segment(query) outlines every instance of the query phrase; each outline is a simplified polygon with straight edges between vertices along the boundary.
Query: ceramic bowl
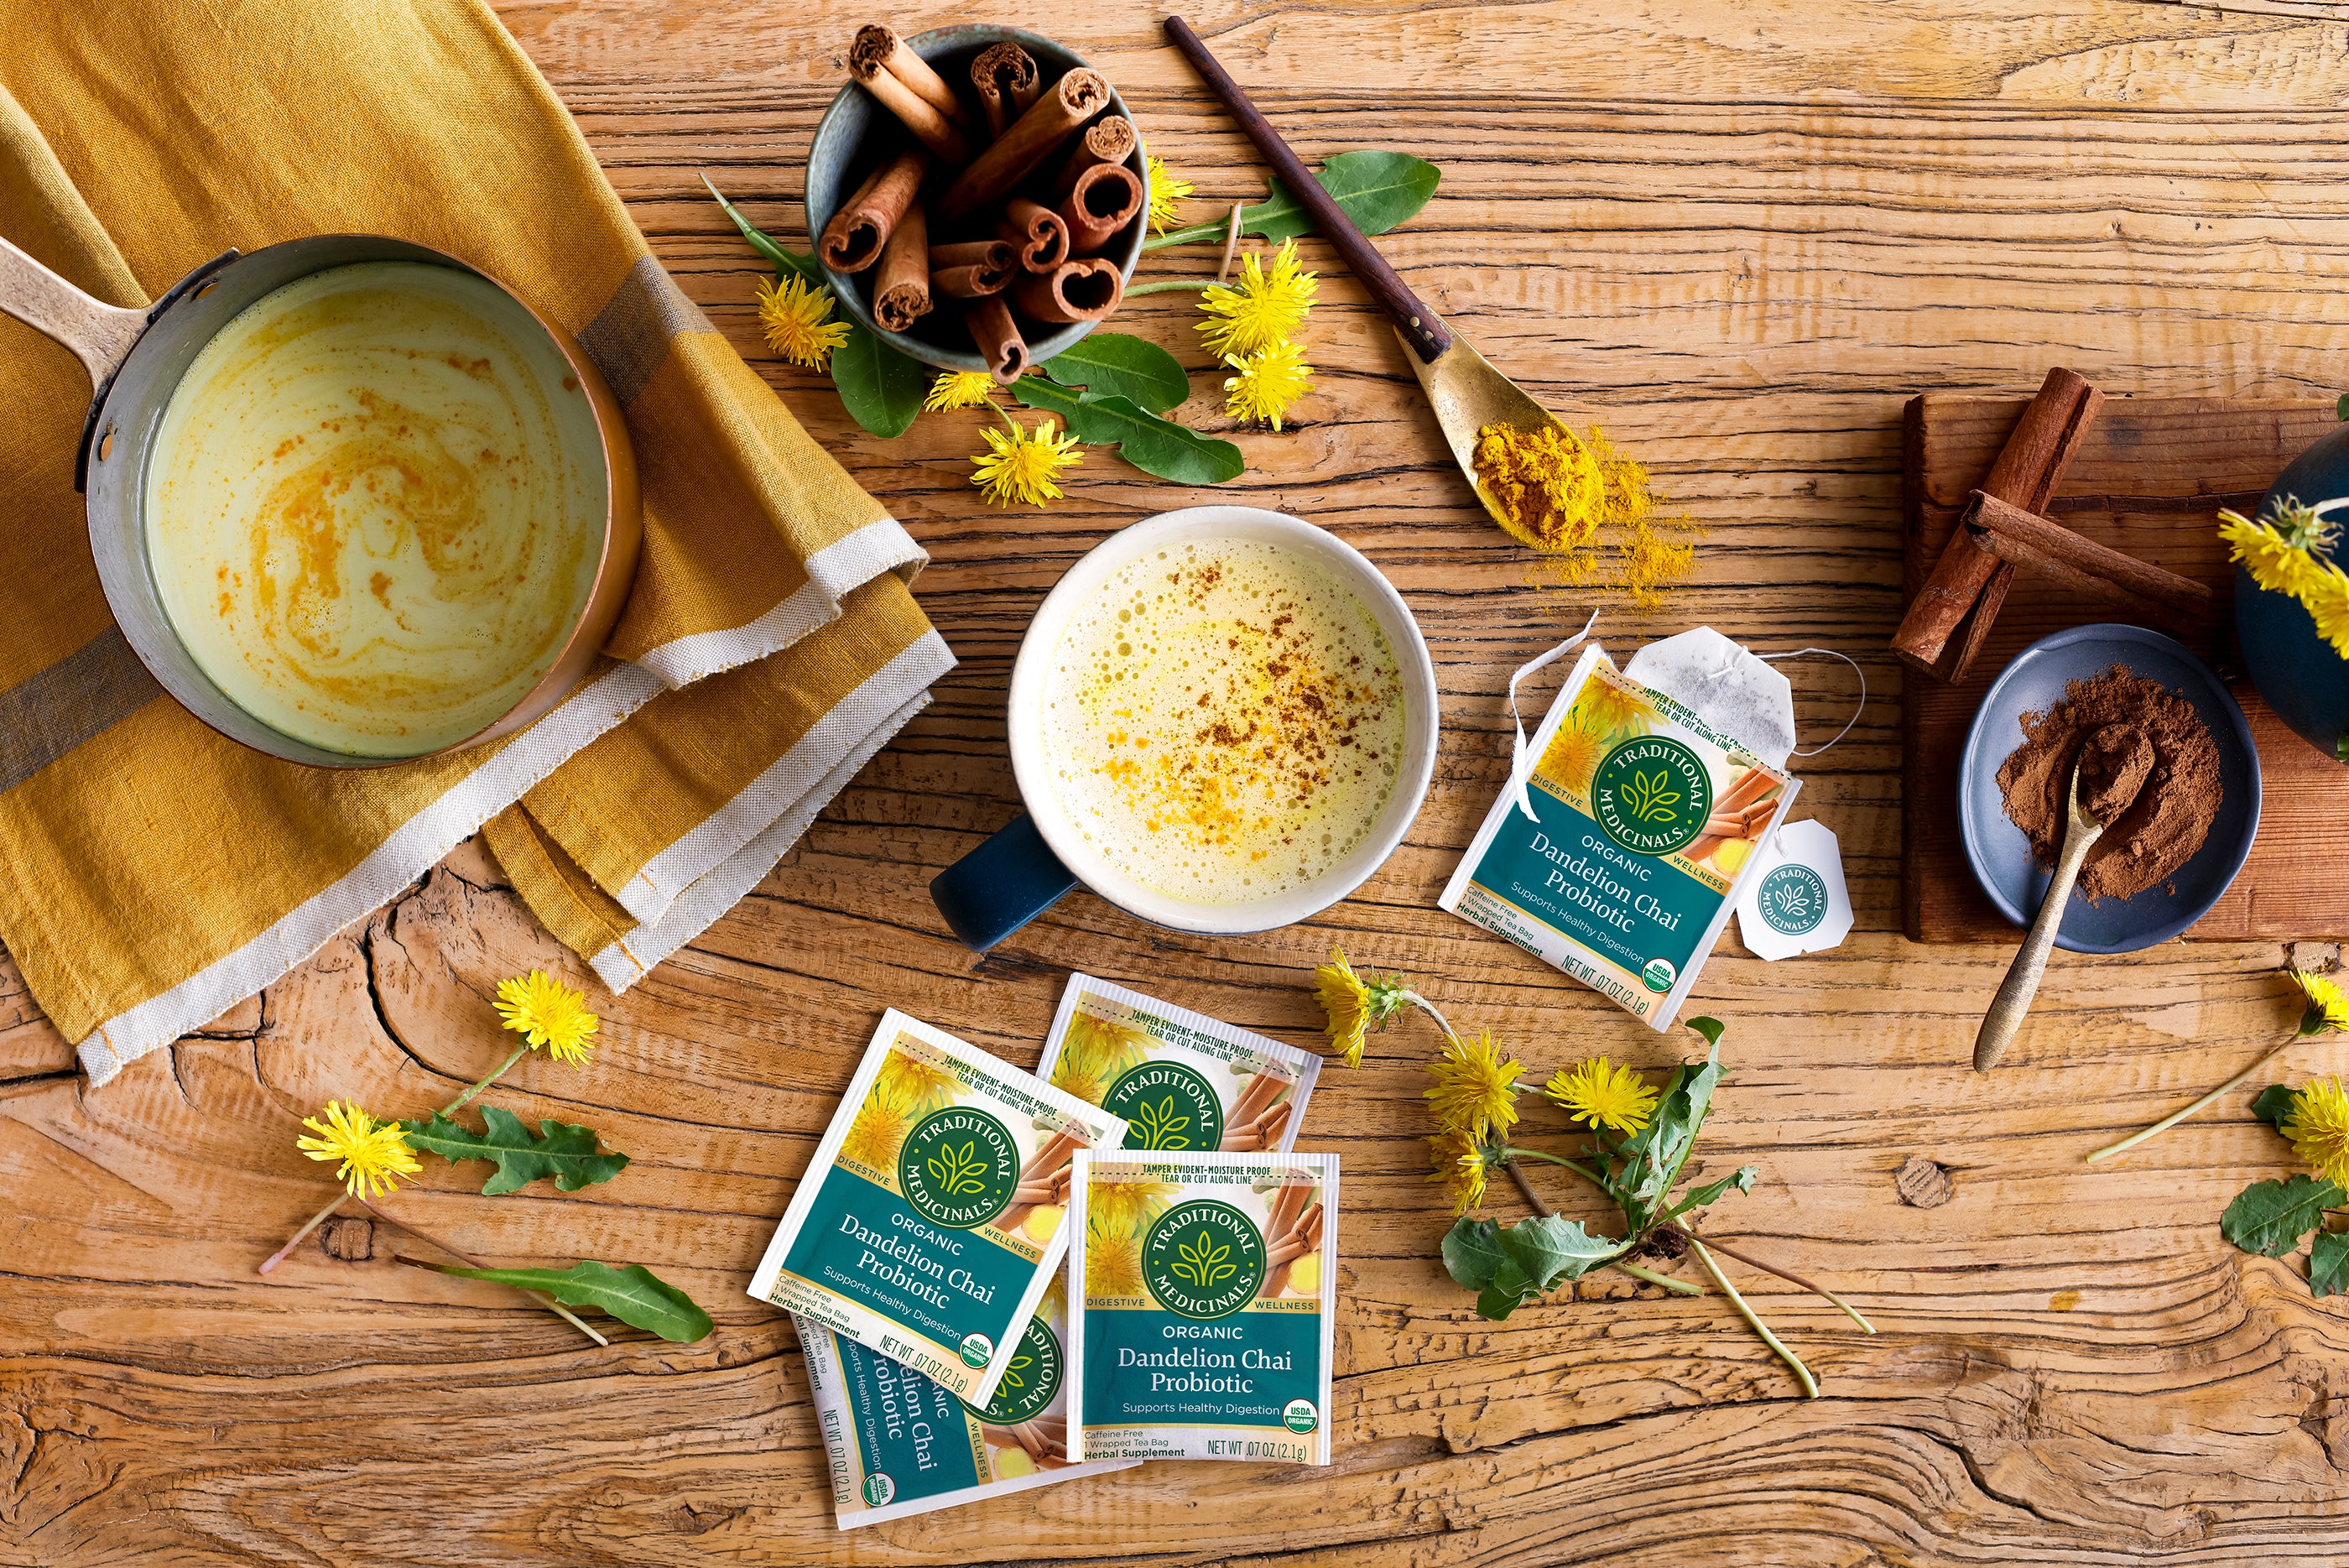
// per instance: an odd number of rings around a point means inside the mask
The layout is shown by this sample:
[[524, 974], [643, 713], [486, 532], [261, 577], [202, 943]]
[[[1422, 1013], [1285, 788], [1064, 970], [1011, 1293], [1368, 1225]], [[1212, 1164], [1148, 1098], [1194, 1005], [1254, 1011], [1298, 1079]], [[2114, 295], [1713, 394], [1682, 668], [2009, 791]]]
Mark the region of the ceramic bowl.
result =
[[[2295, 597], [2261, 587], [2245, 566], [2236, 566], [2235, 603], [2236, 630], [2247, 670], [2267, 701], [2292, 730], [2327, 758], [2349, 763], [2349, 664], [2318, 631], [2312, 614]], [[2314, 505], [2349, 494], [2349, 425], [2317, 440], [2282, 472], [2251, 515], [2267, 519], [2287, 497]], [[2349, 558], [2349, 551], [2336, 543], [2319, 555], [2338, 564]]]
[[[811, 242], [875, 168], [913, 140], [894, 117], [853, 80], [841, 89], [818, 126], [807, 161], [804, 202]], [[871, 315], [870, 294], [878, 265], [853, 275], [824, 269], [837, 300], [855, 321], [895, 348], [924, 363], [943, 369], [986, 371], [988, 367], [972, 343], [952, 302], [944, 302], [904, 334], [881, 328]], [[909, 36], [906, 42], [963, 96], [976, 123], [984, 124], [968, 85], [968, 65], [980, 51], [999, 41], [1018, 42], [1036, 60], [1045, 86], [1089, 62], [1054, 41], [1019, 28], [966, 24]], [[1103, 252], [1130, 284], [1146, 232], [1148, 178], [1146, 154], [1139, 137], [1127, 164], [1143, 182], [1143, 213]], [[1100, 323], [1079, 321], [1029, 341], [1029, 364], [1040, 364], [1073, 346]], [[1107, 113], [1133, 117], [1112, 86]], [[978, 236], [949, 229], [930, 236], [933, 244]]]

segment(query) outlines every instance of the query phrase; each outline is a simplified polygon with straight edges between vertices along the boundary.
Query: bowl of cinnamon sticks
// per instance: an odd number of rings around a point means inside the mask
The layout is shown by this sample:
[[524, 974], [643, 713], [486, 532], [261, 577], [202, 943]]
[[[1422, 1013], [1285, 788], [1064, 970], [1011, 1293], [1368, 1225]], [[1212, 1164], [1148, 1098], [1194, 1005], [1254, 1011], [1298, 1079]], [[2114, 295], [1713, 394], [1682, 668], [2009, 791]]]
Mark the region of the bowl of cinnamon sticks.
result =
[[1007, 26], [964, 25], [904, 37], [885, 25], [862, 27], [849, 53], [851, 78], [819, 123], [808, 162], [804, 202], [816, 254], [844, 309], [899, 351], [939, 369], [988, 372], [1007, 386], [1031, 367], [1064, 351], [1117, 308], [1142, 250], [1148, 201], [1147, 163], [1138, 133], [1118, 92], [1078, 55], [1036, 34]]

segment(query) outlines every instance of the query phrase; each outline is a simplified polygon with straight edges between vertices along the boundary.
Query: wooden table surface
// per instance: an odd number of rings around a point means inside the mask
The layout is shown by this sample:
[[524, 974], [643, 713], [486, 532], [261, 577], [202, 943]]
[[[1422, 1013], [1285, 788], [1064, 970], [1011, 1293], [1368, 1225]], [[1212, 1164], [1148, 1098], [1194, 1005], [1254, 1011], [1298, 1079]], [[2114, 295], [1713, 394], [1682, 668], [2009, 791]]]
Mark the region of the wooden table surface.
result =
[[[1302, 1140], [1346, 1161], [1332, 1469], [1172, 1463], [840, 1535], [792, 1331], [741, 1289], [882, 1008], [892, 1003], [1024, 1064], [1072, 965], [1299, 1044], [1317, 1037], [1307, 971], [1331, 946], [1413, 975], [1458, 1018], [1493, 1027], [1539, 1075], [1596, 1050], [1658, 1067], [1689, 1050], [1432, 906], [1504, 774], [1506, 673], [1578, 623], [1586, 597], [1544, 592], [1447, 463], [1395, 342], [1328, 253], [1308, 341], [1321, 379], [1293, 431], [1239, 435], [1251, 467], [1220, 496], [1304, 514], [1365, 549], [1414, 606], [1439, 668], [1445, 726], [1433, 790], [1405, 846], [1357, 896], [1302, 927], [1222, 942], [1154, 931], [1081, 894], [978, 963], [944, 934], [924, 885], [1015, 809], [1001, 717], [1008, 668], [1030, 610], [1064, 566], [1114, 528], [1204, 495], [1154, 483], [1098, 452], [1053, 511], [989, 513], [966, 482], [979, 416], [929, 416], [894, 443], [856, 432], [825, 383], [774, 364], [753, 328], [753, 263], [697, 183], [703, 170], [779, 234], [799, 235], [801, 160], [864, 10], [815, 0], [514, 0], [503, 16], [577, 118], [657, 252], [792, 407], [933, 553], [916, 592], [963, 663], [744, 905], [616, 1002], [585, 1075], [533, 1058], [502, 1096], [523, 1113], [591, 1122], [636, 1164], [607, 1187], [485, 1199], [441, 1164], [392, 1201], [429, 1229], [502, 1262], [639, 1259], [693, 1292], [719, 1326], [691, 1347], [626, 1332], [605, 1352], [499, 1291], [397, 1266], [386, 1231], [252, 1272], [326, 1189], [292, 1146], [295, 1120], [335, 1095], [392, 1109], [433, 1103], [496, 1059], [485, 1000], [497, 979], [536, 963], [584, 980], [471, 846], [258, 999], [91, 1093], [13, 974], [0, 987], [0, 1560], [9, 1563], [1280, 1562], [1889, 1564], [2340, 1562], [2349, 1551], [2349, 1322], [2284, 1267], [2223, 1244], [2214, 1219], [2238, 1188], [2286, 1164], [2239, 1097], [2126, 1160], [2089, 1168], [2081, 1155], [2244, 1065], [2287, 1027], [2277, 945], [2170, 944], [2116, 961], [2060, 957], [2007, 1066], [1980, 1078], [1966, 1063], [2004, 947], [1917, 948], [1894, 934], [1899, 798], [1898, 747], [1899, 409], [1924, 388], [2026, 392], [2057, 361], [2110, 390], [2330, 397], [2341, 389], [2349, 230], [2338, 187], [2349, 35], [2323, 4], [2227, 9], [2106, 0], [1265, 5], [1195, 0], [1190, 17], [1309, 160], [1359, 145], [1409, 149], [1444, 166], [1439, 198], [1381, 248], [1437, 308], [1556, 409], [1603, 421], [1711, 530], [1698, 579], [1647, 622], [1610, 610], [1601, 633], [1618, 649], [1702, 621], [1764, 649], [1834, 646], [1867, 665], [1869, 702], [1845, 742], [1804, 766], [1805, 805], [1840, 835], [1859, 927], [1836, 952], [1769, 965], [1724, 939], [1690, 1008], [1726, 1017], [1732, 1069], [1702, 1157], [1762, 1173], [1713, 1223], [1861, 1303], [1880, 1335], [1746, 1270], [1740, 1282], [1821, 1376], [1812, 1402], [1716, 1296], [1682, 1300], [1610, 1279], [1489, 1324], [1432, 1260], [1449, 1217], [1422, 1181], [1423, 1026], [1378, 1035], [1360, 1073], [1326, 1072]], [[1148, 140], [1213, 202], [1261, 190], [1256, 160], [1138, 5], [1010, 3], [991, 14], [1063, 38], [1125, 90]], [[1805, 734], [1831, 734], [1857, 696], [1841, 665], [1794, 668]], [[1177, 296], [1156, 296], [1119, 317], [1206, 368]], [[1938, 1166], [1948, 1200], [1915, 1207], [1895, 1181], [1912, 1160]], [[972, 16], [928, 5], [890, 18], [906, 31]], [[1207, 374], [1186, 417], [1224, 423]]]

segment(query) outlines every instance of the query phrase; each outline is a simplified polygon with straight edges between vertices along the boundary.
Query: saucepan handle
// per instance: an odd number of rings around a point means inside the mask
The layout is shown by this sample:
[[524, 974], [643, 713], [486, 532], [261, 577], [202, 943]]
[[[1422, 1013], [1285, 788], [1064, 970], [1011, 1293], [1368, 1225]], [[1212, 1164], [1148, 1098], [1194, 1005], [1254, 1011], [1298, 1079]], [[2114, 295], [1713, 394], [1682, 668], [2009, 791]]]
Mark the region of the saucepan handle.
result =
[[930, 885], [933, 899], [957, 937], [974, 950], [983, 952], [1035, 919], [1077, 886], [1079, 882], [1047, 845], [1030, 816], [1023, 814], [936, 876]]
[[5, 238], [0, 236], [0, 309], [73, 350], [85, 365], [94, 389], [101, 387], [131, 349], [146, 323], [146, 311], [112, 306], [81, 291]]

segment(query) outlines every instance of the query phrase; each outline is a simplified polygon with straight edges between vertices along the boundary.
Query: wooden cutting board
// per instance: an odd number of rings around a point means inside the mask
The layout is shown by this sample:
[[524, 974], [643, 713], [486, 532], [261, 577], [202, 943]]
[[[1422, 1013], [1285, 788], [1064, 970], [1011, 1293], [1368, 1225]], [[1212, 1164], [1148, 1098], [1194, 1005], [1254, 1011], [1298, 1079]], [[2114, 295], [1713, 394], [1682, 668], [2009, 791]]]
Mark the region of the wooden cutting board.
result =
[[[2284, 726], [2240, 673], [2231, 625], [2233, 568], [2215, 531], [2215, 513], [2224, 505], [2248, 513], [2287, 462], [2338, 423], [2333, 402], [2107, 397], [2048, 510], [2056, 520], [2089, 537], [2219, 588], [2222, 608], [2213, 627], [2188, 643], [2225, 677], [2250, 720], [2263, 773], [2262, 819], [2248, 862], [2225, 896], [2183, 940], [2349, 939], [2349, 769], [2326, 758]], [[2019, 574], [1970, 677], [1955, 687], [1904, 669], [1902, 902], [1906, 934], [1917, 942], [2013, 941], [2020, 935], [1981, 891], [1965, 859], [1957, 817], [1955, 769], [1970, 723], [1988, 686], [2021, 649], [2038, 638], [2073, 626], [2131, 617], [2078, 601], [2055, 586]], [[1912, 597], [1931, 572], [1970, 491], [1980, 483], [2029, 400], [1929, 392], [1906, 405], [1904, 438], [1904, 597]]]

